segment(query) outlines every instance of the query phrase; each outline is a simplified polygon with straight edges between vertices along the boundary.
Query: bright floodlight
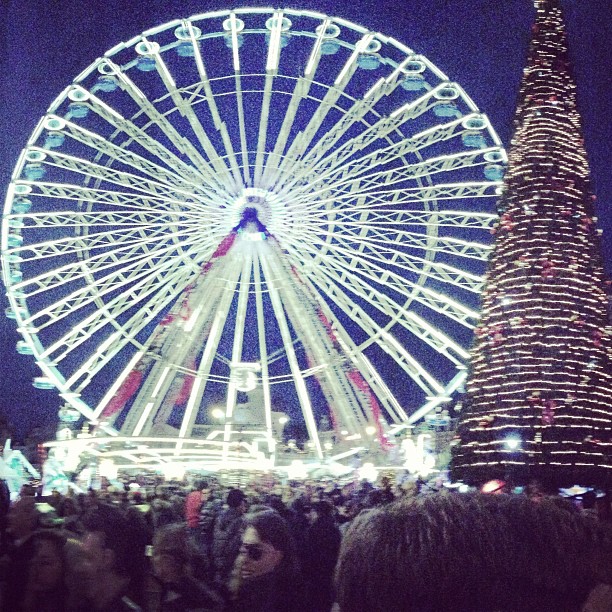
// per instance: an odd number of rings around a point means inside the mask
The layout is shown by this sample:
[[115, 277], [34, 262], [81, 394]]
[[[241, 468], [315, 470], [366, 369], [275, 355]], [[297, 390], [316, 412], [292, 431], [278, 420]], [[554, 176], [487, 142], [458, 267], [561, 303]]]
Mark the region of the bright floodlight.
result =
[[211, 416], [214, 418], [219, 420], [224, 418], [225, 416], [225, 412], [223, 409], [219, 408], [214, 408], [211, 412]]
[[521, 439], [519, 437], [515, 436], [510, 436], [505, 439], [505, 445], [511, 450], [516, 450], [520, 447], [521, 443]]

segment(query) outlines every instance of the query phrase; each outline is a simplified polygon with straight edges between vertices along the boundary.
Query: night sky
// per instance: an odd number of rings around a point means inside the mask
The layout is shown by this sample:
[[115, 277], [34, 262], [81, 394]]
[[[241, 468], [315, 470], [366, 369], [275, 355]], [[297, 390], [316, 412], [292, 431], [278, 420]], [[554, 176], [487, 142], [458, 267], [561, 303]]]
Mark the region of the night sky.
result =
[[[0, 189], [4, 195], [14, 165], [29, 136], [52, 100], [90, 63], [120, 41], [125, 41], [146, 29], [174, 19], [234, 6], [270, 6], [267, 2], [236, 3], [153, 0], [66, 0], [51, 4], [38, 0], [0, 0], [0, 126], [1, 132]], [[329, 0], [304, 0], [287, 6], [314, 10], [349, 20], [394, 38], [422, 54], [462, 86], [486, 115], [507, 146], [512, 132], [512, 119], [529, 39], [533, 12], [531, 0], [405, 0], [387, 1], [355, 0], [340, 2]], [[578, 103], [583, 119], [585, 142], [590, 161], [600, 227], [603, 231], [604, 260], [608, 274], [612, 274], [612, 182], [610, 174], [612, 131], [612, 54], [609, 43], [612, 38], [612, 13], [603, 0], [564, 0], [563, 4], [578, 91]], [[15, 353], [16, 334], [13, 321], [3, 318], [0, 327], [0, 347], [3, 369], [0, 379], [0, 415], [7, 415], [21, 435], [34, 424], [53, 423], [59, 402], [53, 391], [36, 391], [30, 383], [39, 373], [32, 359]], [[8, 305], [3, 295], [2, 311]]]

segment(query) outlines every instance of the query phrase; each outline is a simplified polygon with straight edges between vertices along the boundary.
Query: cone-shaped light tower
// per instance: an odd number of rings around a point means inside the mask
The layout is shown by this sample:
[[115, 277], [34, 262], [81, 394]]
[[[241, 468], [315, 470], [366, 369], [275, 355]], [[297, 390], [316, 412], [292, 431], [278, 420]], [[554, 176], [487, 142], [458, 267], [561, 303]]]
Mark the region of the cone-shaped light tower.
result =
[[571, 74], [562, 14], [559, 0], [536, 1], [536, 21], [520, 92], [504, 190], [500, 200], [500, 218], [483, 296], [481, 320], [477, 329], [463, 408], [453, 450], [452, 477], [477, 485], [492, 478], [511, 479], [520, 484], [535, 478], [555, 487], [576, 484], [603, 486], [612, 482], [612, 331], [610, 327], [607, 283], [604, 276], [587, 160], [576, 102], [575, 84]]

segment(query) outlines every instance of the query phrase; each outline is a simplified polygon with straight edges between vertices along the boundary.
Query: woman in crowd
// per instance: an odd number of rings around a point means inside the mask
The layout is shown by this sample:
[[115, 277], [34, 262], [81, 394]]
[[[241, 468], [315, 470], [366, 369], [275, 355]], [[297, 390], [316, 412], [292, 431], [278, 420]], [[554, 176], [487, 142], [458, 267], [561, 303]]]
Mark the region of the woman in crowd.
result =
[[287, 523], [275, 510], [267, 510], [247, 515], [240, 551], [235, 566], [235, 574], [232, 583], [234, 598], [230, 606], [231, 612], [298, 612], [307, 610], [301, 573], [298, 564], [293, 540]]

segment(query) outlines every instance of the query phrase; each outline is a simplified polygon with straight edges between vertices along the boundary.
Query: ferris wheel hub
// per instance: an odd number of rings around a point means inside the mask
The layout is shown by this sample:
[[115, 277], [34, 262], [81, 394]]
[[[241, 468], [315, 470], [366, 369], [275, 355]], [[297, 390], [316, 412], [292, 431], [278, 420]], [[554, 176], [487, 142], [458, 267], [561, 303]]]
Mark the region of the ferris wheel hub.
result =
[[234, 200], [232, 208], [240, 224], [255, 220], [265, 226], [269, 225], [273, 218], [283, 206], [277, 195], [270, 191], [259, 188], [244, 188], [242, 194]]

